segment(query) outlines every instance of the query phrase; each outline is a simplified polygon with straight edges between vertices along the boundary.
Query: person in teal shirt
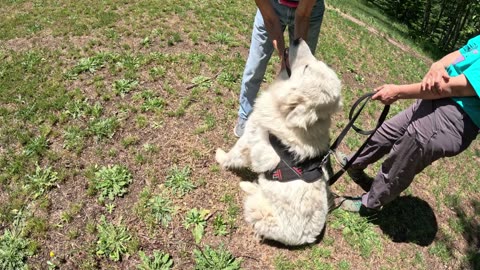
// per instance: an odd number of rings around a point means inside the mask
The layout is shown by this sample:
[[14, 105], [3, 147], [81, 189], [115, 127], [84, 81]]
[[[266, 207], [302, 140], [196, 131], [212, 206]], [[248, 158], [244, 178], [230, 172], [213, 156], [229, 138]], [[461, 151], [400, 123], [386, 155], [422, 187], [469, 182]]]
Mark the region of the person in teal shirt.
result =
[[[434, 161], [444, 157], [451, 157], [459, 154], [469, 147], [476, 138], [480, 130], [480, 36], [476, 36], [460, 49], [448, 54], [438, 61], [433, 63], [421, 82], [403, 85], [385, 84], [375, 89], [376, 93], [372, 96], [372, 100], [377, 100], [385, 104], [391, 104], [399, 99], [418, 99], [413, 105], [383, 123], [369, 141], [367, 145], [347, 171], [352, 180], [360, 186], [366, 192], [362, 196], [342, 198], [340, 207], [348, 211], [370, 214], [393, 200], [412, 183], [415, 176]], [[387, 155], [375, 177], [369, 177], [363, 170], [369, 165], [377, 161]]]

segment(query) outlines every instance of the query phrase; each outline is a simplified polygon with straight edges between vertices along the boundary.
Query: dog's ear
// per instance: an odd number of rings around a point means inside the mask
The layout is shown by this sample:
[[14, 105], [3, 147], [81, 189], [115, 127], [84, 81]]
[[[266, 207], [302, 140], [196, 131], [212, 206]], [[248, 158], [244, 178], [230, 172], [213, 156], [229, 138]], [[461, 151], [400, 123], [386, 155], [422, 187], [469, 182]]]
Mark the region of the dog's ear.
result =
[[285, 110], [287, 114], [286, 118], [286, 122], [287, 126], [292, 127], [298, 127], [306, 129], [309, 126], [318, 120], [318, 117], [315, 110], [312, 107], [308, 106], [308, 103], [305, 97], [296, 93], [292, 93], [287, 99], [285, 106]]

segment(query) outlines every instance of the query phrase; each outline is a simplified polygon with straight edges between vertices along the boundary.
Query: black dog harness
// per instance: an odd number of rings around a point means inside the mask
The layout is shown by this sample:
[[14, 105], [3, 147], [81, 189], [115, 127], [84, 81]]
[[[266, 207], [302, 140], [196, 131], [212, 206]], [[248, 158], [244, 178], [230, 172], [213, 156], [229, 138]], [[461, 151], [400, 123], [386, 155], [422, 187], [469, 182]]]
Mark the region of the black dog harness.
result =
[[[300, 179], [306, 182], [311, 183], [319, 179], [323, 176], [322, 166], [329, 160], [330, 155], [335, 153], [337, 148], [347, 133], [350, 128], [354, 129], [357, 133], [369, 136], [357, 151], [342, 167], [343, 168], [328, 179], [328, 184], [332, 186], [357, 158], [375, 132], [385, 120], [391, 106], [385, 105], [374, 129], [366, 131], [361, 129], [353, 124], [363, 109], [374, 93], [367, 93], [358, 99], [352, 107], [349, 114], [349, 122], [334, 142], [330, 147], [328, 152], [321, 154], [320, 156], [299, 162], [295, 161], [293, 155], [288, 150], [287, 146], [281, 143], [279, 139], [273, 135], [269, 133], [269, 140], [272, 146], [281, 160], [279, 164], [272, 170], [265, 173], [266, 180], [277, 180], [283, 182]], [[355, 109], [360, 106], [358, 110]]]
[[294, 155], [288, 151], [288, 147], [281, 143], [281, 141], [275, 136], [269, 133], [269, 141], [281, 160], [277, 165], [276, 168], [265, 173], [266, 179], [284, 182], [300, 179], [308, 183], [315, 182], [323, 176], [322, 166], [325, 161], [326, 153], [314, 158], [308, 159], [301, 162], [295, 161]]

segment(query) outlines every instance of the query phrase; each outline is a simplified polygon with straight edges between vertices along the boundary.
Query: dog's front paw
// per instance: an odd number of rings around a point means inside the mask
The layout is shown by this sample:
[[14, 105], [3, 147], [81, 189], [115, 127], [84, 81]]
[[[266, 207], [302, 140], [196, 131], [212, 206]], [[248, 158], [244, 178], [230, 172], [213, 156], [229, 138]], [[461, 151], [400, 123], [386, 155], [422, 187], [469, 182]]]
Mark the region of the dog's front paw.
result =
[[227, 153], [223, 150], [221, 148], [217, 148], [215, 156], [216, 161], [224, 168], [225, 168], [225, 161], [227, 157]]

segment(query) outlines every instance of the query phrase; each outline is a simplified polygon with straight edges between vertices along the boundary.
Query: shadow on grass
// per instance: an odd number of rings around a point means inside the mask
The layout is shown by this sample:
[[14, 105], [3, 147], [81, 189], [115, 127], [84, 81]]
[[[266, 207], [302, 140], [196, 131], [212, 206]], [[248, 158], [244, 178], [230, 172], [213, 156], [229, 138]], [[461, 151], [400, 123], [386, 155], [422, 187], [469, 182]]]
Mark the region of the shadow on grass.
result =
[[[471, 200], [470, 205], [473, 210], [473, 215], [469, 215], [459, 204], [455, 205], [453, 208], [459, 220], [462, 230], [462, 235], [467, 243], [467, 249], [466, 253], [467, 257], [465, 262], [463, 266], [466, 269], [480, 269], [480, 223], [477, 217], [480, 216], [480, 202], [475, 200]], [[456, 244], [452, 243], [449, 245], [451, 250], [455, 250], [455, 245]]]
[[302, 250], [307, 249], [316, 245], [320, 243], [323, 239], [325, 235], [326, 229], [326, 223], [320, 234], [316, 238], [316, 240], [312, 243], [308, 243], [301, 245], [293, 246], [289, 246], [279, 242], [275, 241], [276, 240], [263, 239], [262, 242], [263, 243], [272, 247], [275, 247], [280, 249], [293, 250]]
[[383, 232], [391, 238], [395, 242], [414, 243], [421, 246], [428, 246], [433, 242], [438, 230], [438, 224], [434, 213], [429, 204], [425, 201], [413, 196], [403, 196], [386, 205], [371, 222], [379, 226]]

